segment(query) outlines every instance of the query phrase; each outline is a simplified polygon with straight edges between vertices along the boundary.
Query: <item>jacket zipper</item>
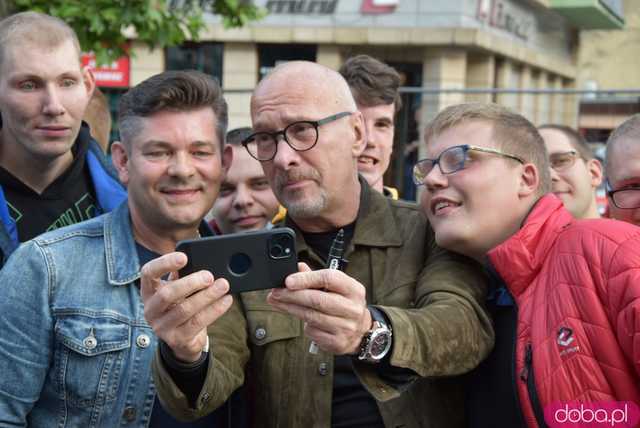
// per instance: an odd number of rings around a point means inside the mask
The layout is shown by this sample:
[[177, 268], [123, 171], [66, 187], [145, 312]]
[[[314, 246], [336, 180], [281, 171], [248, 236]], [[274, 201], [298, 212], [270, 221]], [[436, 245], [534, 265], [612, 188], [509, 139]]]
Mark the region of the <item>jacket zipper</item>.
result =
[[537, 423], [539, 427], [547, 427], [536, 390], [534, 373], [532, 363], [532, 347], [530, 343], [527, 343], [525, 350], [525, 365], [520, 374], [520, 380], [526, 383], [530, 403], [532, 407]]

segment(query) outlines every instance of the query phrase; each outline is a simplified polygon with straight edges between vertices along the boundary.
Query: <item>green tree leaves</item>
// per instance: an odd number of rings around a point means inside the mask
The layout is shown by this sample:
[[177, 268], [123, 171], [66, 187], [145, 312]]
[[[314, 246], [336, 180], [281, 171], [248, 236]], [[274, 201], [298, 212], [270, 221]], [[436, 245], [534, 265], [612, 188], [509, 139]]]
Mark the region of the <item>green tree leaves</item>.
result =
[[130, 54], [127, 50], [129, 38], [145, 43], [151, 48], [180, 45], [184, 40], [198, 40], [199, 35], [206, 26], [202, 12], [206, 10], [222, 16], [224, 28], [241, 27], [251, 21], [261, 19], [266, 13], [247, 0], [83, 0], [13, 0], [9, 6], [16, 12], [30, 10], [37, 11], [59, 17], [69, 24], [77, 33], [83, 52], [95, 51], [97, 63], [102, 65], [113, 61], [124, 54]]

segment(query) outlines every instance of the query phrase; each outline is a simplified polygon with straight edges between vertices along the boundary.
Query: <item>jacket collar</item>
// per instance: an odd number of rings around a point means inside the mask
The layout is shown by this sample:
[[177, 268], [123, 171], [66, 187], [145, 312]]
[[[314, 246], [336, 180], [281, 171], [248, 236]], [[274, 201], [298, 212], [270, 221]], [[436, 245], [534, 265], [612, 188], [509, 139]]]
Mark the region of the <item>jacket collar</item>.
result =
[[126, 200], [113, 211], [109, 214], [105, 216], [104, 227], [104, 241], [108, 280], [111, 285], [117, 286], [130, 284], [140, 278], [140, 265], [134, 240], [129, 211], [128, 203]]
[[560, 231], [572, 224], [574, 220], [571, 215], [563, 206], [562, 201], [552, 194], [547, 194], [538, 200], [518, 232], [488, 253], [489, 260], [506, 283], [510, 291], [516, 298], [523, 293], [538, 275], [541, 268], [556, 240]]
[[[390, 208], [391, 200], [380, 193], [372, 189], [363, 177], [358, 176], [361, 187], [359, 206], [354, 234], [351, 245], [358, 245], [374, 247], [398, 247], [403, 245], [402, 235], [399, 227], [396, 222], [396, 218]], [[296, 244], [299, 252], [309, 250], [300, 233], [297, 234]], [[291, 217], [287, 214], [285, 221], [285, 225], [296, 230], [300, 230]]]
[[377, 247], [397, 247], [402, 246], [403, 242], [401, 238], [402, 234], [396, 222], [396, 218], [391, 209], [391, 200], [380, 193], [372, 189], [363, 177], [359, 175], [359, 179], [361, 186], [361, 192], [360, 203], [354, 236], [353, 240], [354, 244], [359, 245]]
[[98, 207], [101, 213], [110, 212], [123, 202], [127, 197], [127, 192], [118, 179], [117, 174], [111, 163], [106, 157], [101, 148], [96, 141], [89, 137], [89, 148], [86, 154], [85, 161], [91, 177], [93, 186], [98, 204]]

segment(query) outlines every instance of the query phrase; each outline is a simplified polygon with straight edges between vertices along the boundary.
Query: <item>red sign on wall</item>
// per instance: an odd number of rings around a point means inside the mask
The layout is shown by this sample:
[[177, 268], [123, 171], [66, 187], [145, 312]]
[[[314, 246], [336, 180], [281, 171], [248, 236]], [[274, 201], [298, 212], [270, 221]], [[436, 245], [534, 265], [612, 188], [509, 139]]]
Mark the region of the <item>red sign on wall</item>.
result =
[[91, 68], [96, 80], [96, 86], [103, 87], [128, 88], [130, 83], [130, 60], [128, 56], [123, 56], [107, 66], [96, 67], [95, 54], [91, 53], [84, 53], [81, 58], [83, 67], [88, 65]]
[[366, 14], [386, 14], [393, 13], [398, 5], [400, 0], [363, 0], [361, 7], [361, 13]]

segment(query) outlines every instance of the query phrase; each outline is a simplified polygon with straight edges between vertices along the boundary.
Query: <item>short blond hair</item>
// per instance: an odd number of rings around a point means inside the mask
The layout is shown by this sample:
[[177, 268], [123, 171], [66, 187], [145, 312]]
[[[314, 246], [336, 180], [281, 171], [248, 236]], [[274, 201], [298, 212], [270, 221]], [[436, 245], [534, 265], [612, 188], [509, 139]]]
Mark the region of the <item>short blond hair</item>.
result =
[[473, 121], [488, 122], [493, 126], [493, 137], [499, 149], [507, 153], [518, 157], [528, 163], [535, 165], [538, 170], [540, 180], [538, 188], [540, 196], [551, 191], [551, 181], [547, 151], [543, 140], [535, 126], [524, 117], [500, 105], [491, 103], [466, 103], [448, 107], [443, 110], [426, 126], [424, 139], [427, 145], [435, 138], [448, 129]]
[[29, 11], [11, 15], [0, 21], [0, 67], [4, 60], [6, 47], [8, 47], [18, 43], [22, 44], [26, 43], [48, 48], [58, 47], [63, 43], [68, 40], [72, 42], [77, 51], [78, 58], [80, 61], [81, 51], [80, 44], [77, 35], [71, 27], [59, 18], [36, 12]]

